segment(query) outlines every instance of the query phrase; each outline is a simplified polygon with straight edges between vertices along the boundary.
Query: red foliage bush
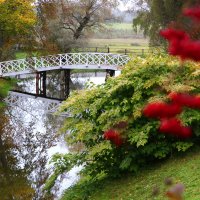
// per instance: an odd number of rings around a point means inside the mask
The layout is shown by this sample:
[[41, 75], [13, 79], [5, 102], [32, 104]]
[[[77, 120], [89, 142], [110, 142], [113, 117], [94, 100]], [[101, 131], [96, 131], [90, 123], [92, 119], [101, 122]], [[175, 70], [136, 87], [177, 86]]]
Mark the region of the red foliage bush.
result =
[[185, 31], [173, 29], [174, 28], [171, 28], [163, 30], [160, 31], [160, 35], [169, 41], [170, 41], [177, 40], [175, 41], [189, 40], [190, 38], [190, 37]]
[[[188, 60], [200, 61], [200, 41], [196, 41], [192, 40], [188, 34], [184, 31], [182, 30], [178, 30], [171, 28], [167, 28], [169, 29], [162, 30], [160, 31], [160, 35], [166, 39], [167, 39], [169, 43], [169, 47], [168, 50], [169, 54], [174, 56], [178, 56], [183, 60], [190, 59]], [[183, 12], [184, 15], [192, 18], [194, 21], [199, 22], [200, 22], [200, 6], [196, 6], [198, 7], [188, 8], [184, 9]]]
[[122, 145], [123, 141], [121, 137], [118, 132], [112, 129], [110, 129], [104, 132], [104, 137], [106, 140], [110, 140], [111, 141], [118, 147]]
[[184, 9], [183, 12], [184, 15], [189, 17], [193, 19], [194, 21], [199, 22], [200, 22], [200, 6], [196, 6], [198, 7], [186, 8]]
[[151, 103], [146, 106], [143, 111], [143, 114], [147, 117], [152, 118], [156, 118], [160, 119], [165, 118], [170, 118], [175, 116], [181, 113], [182, 109], [180, 108], [182, 107], [177, 104], [168, 104], [161, 102], [154, 102], [156, 103]]
[[194, 96], [187, 94], [173, 92], [168, 95], [171, 100], [175, 103], [180, 105], [183, 106], [195, 109], [200, 109], [200, 97], [198, 96]]
[[188, 138], [192, 136], [192, 132], [191, 128], [187, 127], [184, 127], [181, 123], [181, 121], [175, 118], [170, 118], [172, 119], [167, 119], [161, 120], [161, 123], [159, 129], [160, 132], [171, 135], [183, 138]]
[[173, 29], [169, 28], [171, 29], [167, 29], [160, 31], [160, 35], [169, 41], [169, 46], [168, 51], [170, 55], [176, 56], [180, 56], [181, 59], [184, 60], [188, 59], [196, 61], [200, 61], [200, 42], [198, 41], [192, 41], [189, 35], [185, 32], [181, 30], [177, 30]]

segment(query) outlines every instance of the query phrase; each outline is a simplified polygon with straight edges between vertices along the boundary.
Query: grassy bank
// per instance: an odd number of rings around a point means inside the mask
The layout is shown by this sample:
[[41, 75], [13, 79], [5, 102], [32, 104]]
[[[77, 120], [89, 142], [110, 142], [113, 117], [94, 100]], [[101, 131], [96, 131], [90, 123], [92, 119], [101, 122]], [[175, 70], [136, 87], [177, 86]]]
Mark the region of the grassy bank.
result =
[[[146, 169], [140, 171], [137, 176], [131, 175], [124, 177], [120, 179], [112, 180], [105, 180], [101, 182], [98, 186], [92, 185], [85, 187], [86, 192], [82, 191], [84, 185], [71, 189], [70, 191], [66, 192], [62, 199], [63, 200], [77, 199], [104, 200], [162, 200], [166, 199], [165, 194], [167, 187], [164, 183], [164, 180], [169, 177], [173, 178], [174, 183], [184, 183], [185, 187], [184, 199], [189, 200], [199, 200], [200, 198], [200, 149], [198, 148], [184, 155], [171, 158], [169, 160], [152, 165]], [[153, 189], [156, 188], [160, 191], [158, 196], [152, 196]], [[73, 192], [77, 195], [72, 197]], [[89, 197], [86, 195], [89, 194]]]

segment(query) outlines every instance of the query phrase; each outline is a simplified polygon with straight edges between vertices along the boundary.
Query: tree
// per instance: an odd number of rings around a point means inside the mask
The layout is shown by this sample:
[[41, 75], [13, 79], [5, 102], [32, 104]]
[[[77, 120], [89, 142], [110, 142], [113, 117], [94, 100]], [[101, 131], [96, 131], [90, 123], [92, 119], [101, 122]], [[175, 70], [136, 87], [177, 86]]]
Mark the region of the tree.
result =
[[10, 56], [8, 52], [12, 49], [13, 45], [27, 42], [28, 38], [30, 38], [31, 29], [32, 29], [35, 23], [35, 16], [33, 4], [32, 5], [33, 1], [31, 0], [23, 1], [25, 0], [1, 0], [0, 3], [0, 59], [3, 60], [9, 57]]
[[109, 16], [111, 16], [111, 11], [112, 7], [116, 5], [116, 1], [100, 0], [90, 0], [82, 1], [84, 0], [74, 1], [65, 1], [61, 0], [62, 12], [61, 17], [60, 19], [64, 29], [70, 30], [73, 34], [73, 38], [76, 40], [80, 38], [84, 31], [88, 29], [92, 29], [93, 27], [97, 27], [102, 24], [101, 23], [107, 19], [109, 19]]
[[58, 51], [57, 45], [55, 43], [52, 38], [52, 31], [50, 26], [48, 25], [53, 21], [56, 19], [57, 13], [56, 7], [57, 5], [57, 1], [50, 1], [38, 0], [36, 4], [37, 22], [35, 27], [34, 28], [35, 37], [37, 38], [38, 44], [40, 48], [41, 50], [42, 48], [42, 54], [57, 53]]
[[[61, 51], [66, 51], [70, 49], [74, 44], [78, 42], [82, 39], [87, 37], [88, 33], [95, 30], [102, 26], [102, 24], [105, 20], [109, 19], [112, 14], [112, 8], [117, 5], [117, 0], [57, 0], [48, 2], [42, 0], [38, 2], [38, 6], [40, 15], [40, 19], [46, 19], [44, 20], [40, 20], [47, 31], [48, 35], [46, 34], [44, 38], [49, 41], [54, 42], [58, 46]], [[50, 16], [48, 19], [44, 16]], [[45, 9], [48, 7], [50, 9]]]
[[[135, 2], [137, 6], [137, 8], [140, 7], [140, 9], [136, 12], [138, 12], [138, 16], [133, 20], [133, 25], [135, 32], [139, 29], [143, 30], [144, 31], [144, 35], [149, 37], [150, 41], [150, 45], [158, 45], [165, 44], [165, 42], [158, 34], [160, 30], [165, 28], [168, 26], [174, 26], [178, 27], [180, 24], [187, 23], [187, 20], [182, 16], [181, 11], [182, 13], [182, 8], [186, 6], [191, 6], [199, 3], [199, 0], [177, 1], [179, 0], [136, 0]], [[192, 24], [189, 24], [188, 27]]]

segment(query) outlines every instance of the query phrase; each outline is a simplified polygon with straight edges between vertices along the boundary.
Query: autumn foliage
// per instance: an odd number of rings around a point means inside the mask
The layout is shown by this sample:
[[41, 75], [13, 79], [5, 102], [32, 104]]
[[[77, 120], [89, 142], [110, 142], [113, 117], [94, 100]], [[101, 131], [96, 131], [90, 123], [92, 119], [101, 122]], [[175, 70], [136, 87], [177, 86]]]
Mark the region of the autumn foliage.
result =
[[184, 15], [187, 16], [191, 18], [196, 22], [200, 22], [200, 6], [196, 6], [198, 7], [186, 8], [184, 9], [183, 12]]
[[190, 94], [183, 93], [179, 93], [173, 92], [168, 95], [172, 102], [173, 102], [181, 106], [187, 107], [195, 109], [200, 109], [200, 96], [188, 95]]
[[121, 137], [118, 132], [112, 129], [109, 130], [104, 132], [104, 137], [106, 140], [110, 140], [111, 141], [118, 147], [122, 145], [123, 141]]
[[182, 109], [180, 105], [176, 104], [169, 104], [162, 102], [154, 102], [149, 104], [145, 107], [143, 112], [145, 116], [151, 118], [155, 118], [160, 119], [173, 117], [181, 113]]
[[[200, 41], [193, 40], [185, 31], [181, 30], [177, 30], [172, 28], [170, 28], [160, 31], [160, 35], [166, 39], [168, 40], [169, 44], [169, 49], [168, 47], [169, 54], [174, 56], [178, 56], [183, 60], [190, 59], [188, 60], [200, 61]], [[196, 7], [192, 8], [187, 8], [183, 10], [183, 14], [188, 17], [192, 18], [194, 21], [199, 23], [200, 21], [200, 7]]]

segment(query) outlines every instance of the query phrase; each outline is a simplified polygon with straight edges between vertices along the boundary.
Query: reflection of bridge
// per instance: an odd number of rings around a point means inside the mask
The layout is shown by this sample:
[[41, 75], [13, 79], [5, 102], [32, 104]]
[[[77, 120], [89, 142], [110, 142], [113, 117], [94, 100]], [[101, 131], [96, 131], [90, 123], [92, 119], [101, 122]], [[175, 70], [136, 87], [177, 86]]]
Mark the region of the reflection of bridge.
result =
[[[19, 92], [15, 92], [11, 91], [5, 100], [5, 101], [7, 104], [7, 105], [12, 107], [14, 106], [18, 107], [23, 110], [25, 110], [28, 112], [35, 111], [39, 112], [43, 112], [43, 114], [50, 114], [54, 113], [59, 110], [58, 109], [62, 101], [62, 100], [51, 98], [37, 97], [36, 95], [28, 93]], [[68, 114], [64, 114], [62, 115], [66, 115]]]
[[129, 61], [129, 57], [125, 55], [105, 53], [71, 53], [67, 54], [62, 54], [54, 55], [39, 57], [35, 57], [23, 59], [0, 62], [0, 76], [4, 76], [2, 77], [29, 73], [42, 72], [51, 70], [62, 69], [95, 69], [116, 70], [120, 70], [119, 67], [124, 65]]

